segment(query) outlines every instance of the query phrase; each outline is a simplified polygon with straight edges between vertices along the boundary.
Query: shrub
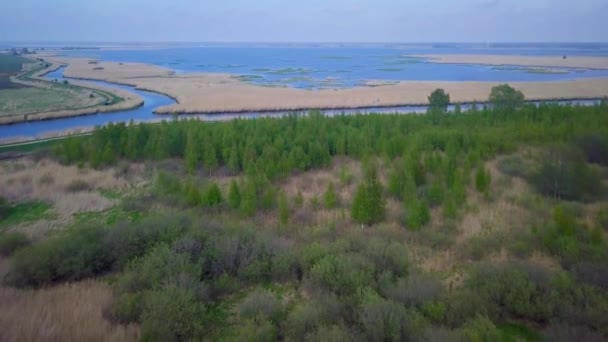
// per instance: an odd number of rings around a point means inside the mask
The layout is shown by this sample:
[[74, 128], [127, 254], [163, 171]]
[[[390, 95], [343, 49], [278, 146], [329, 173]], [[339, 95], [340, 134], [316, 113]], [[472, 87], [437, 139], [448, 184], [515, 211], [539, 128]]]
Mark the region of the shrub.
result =
[[294, 340], [301, 340], [307, 333], [315, 331], [318, 327], [332, 324], [340, 320], [342, 315], [342, 304], [333, 296], [324, 296], [297, 305], [288, 315], [285, 324], [286, 334]]
[[331, 209], [335, 208], [338, 204], [338, 196], [335, 189], [333, 182], [330, 182], [328, 185], [326, 190], [324, 194], [324, 205], [326, 209]]
[[465, 341], [475, 342], [494, 341], [500, 341], [502, 337], [498, 329], [491, 320], [484, 316], [478, 316], [473, 319], [468, 321], [463, 325], [462, 330], [462, 334]]
[[598, 134], [589, 134], [587, 135], [580, 136], [575, 139], [576, 145], [584, 152], [587, 161], [591, 163], [595, 163], [603, 165], [608, 165], [608, 139], [606, 135]]
[[233, 209], [237, 209], [240, 207], [241, 203], [241, 195], [238, 183], [234, 180], [233, 179], [230, 185], [228, 196], [228, 205]]
[[441, 294], [443, 290], [443, 287], [440, 281], [430, 276], [418, 273], [414, 273], [405, 278], [398, 279], [396, 283], [391, 284], [381, 291], [389, 299], [407, 306], [416, 306], [421, 307], [426, 303], [435, 301]]
[[90, 191], [92, 190], [92, 186], [88, 183], [85, 181], [81, 179], [77, 179], [72, 181], [66, 186], [66, 190], [69, 192], [79, 192]]
[[491, 181], [491, 175], [489, 171], [485, 170], [485, 168], [478, 168], [475, 179], [476, 188], [478, 192], [484, 193], [488, 191]]
[[277, 341], [277, 330], [274, 325], [270, 321], [266, 320], [254, 320], [250, 319], [240, 324], [236, 327], [236, 331], [233, 338], [228, 338], [228, 341], [249, 341], [270, 342]]
[[271, 321], [277, 321], [282, 310], [280, 302], [273, 293], [265, 290], [257, 289], [250, 293], [237, 307], [240, 316], [245, 319], [259, 319]]
[[207, 190], [207, 191], [204, 198], [204, 205], [210, 207], [214, 207], [219, 205], [223, 202], [223, 198], [220, 190], [217, 184], [216, 183], [212, 183]]
[[354, 340], [354, 338], [350, 331], [346, 328], [340, 325], [334, 325], [330, 326], [322, 326], [311, 332], [306, 335], [306, 341], [313, 342], [321, 341], [344, 342], [349, 342]]
[[357, 294], [360, 289], [370, 284], [372, 280], [372, 266], [365, 260], [357, 256], [340, 254], [341, 255], [327, 255], [316, 262], [310, 271], [310, 276], [314, 283], [341, 296], [352, 296]]
[[542, 194], [559, 199], [570, 200], [583, 200], [595, 195], [601, 188], [600, 178], [595, 171], [590, 168], [585, 162], [581, 154], [576, 150], [569, 147], [561, 146], [554, 146], [546, 151], [544, 155], [541, 167], [529, 178], [536, 189]]
[[5, 257], [10, 256], [17, 251], [29, 245], [30, 241], [26, 235], [22, 233], [18, 232], [8, 232], [0, 235], [0, 255]]
[[409, 204], [406, 217], [405, 222], [409, 229], [413, 230], [417, 230], [421, 228], [430, 222], [430, 211], [428, 205], [423, 201], [417, 200]]
[[39, 244], [24, 248], [18, 251], [11, 260], [11, 266], [7, 278], [9, 284], [17, 286], [38, 286], [43, 284], [66, 280], [69, 281], [78, 280], [108, 271], [112, 265], [112, 260], [109, 258], [103, 242], [107, 229], [99, 227], [85, 227], [87, 228], [74, 229], [54, 237]]
[[397, 276], [403, 276], [407, 273], [408, 267], [408, 256], [406, 247], [402, 244], [397, 242], [389, 242], [386, 240], [378, 238], [374, 238], [366, 244], [365, 253], [371, 262], [372, 261], [375, 265], [375, 269], [377, 274], [388, 271]]
[[361, 307], [360, 319], [364, 334], [369, 341], [398, 341], [413, 340], [422, 335], [424, 328], [424, 321], [421, 316], [414, 311], [408, 310], [401, 305], [391, 301], [383, 300], [380, 300], [365, 304]]
[[527, 164], [521, 156], [515, 155], [511, 155], [500, 158], [498, 161], [497, 166], [500, 171], [505, 174], [514, 177], [527, 177], [529, 172], [529, 168]]
[[142, 335], [143, 340], [173, 341], [194, 340], [201, 340], [207, 330], [206, 326], [208, 323], [206, 307], [200, 301], [196, 294], [190, 289], [181, 287], [171, 283], [149, 292], [145, 296], [145, 306], [141, 317]]
[[443, 113], [446, 112], [447, 108], [450, 103], [450, 96], [442, 89], [435, 89], [428, 98], [429, 104], [429, 108], [434, 112], [439, 112]]

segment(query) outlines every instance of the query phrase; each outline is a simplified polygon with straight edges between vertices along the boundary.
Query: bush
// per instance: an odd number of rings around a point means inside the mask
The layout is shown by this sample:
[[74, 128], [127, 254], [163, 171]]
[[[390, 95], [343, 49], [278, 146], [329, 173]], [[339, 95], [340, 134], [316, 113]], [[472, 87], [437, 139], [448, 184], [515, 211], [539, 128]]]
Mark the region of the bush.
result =
[[587, 165], [580, 152], [572, 148], [564, 146], [554, 146], [546, 151], [543, 157], [541, 166], [530, 178], [532, 185], [542, 194], [553, 197], [557, 199], [572, 200], [584, 200], [597, 194], [601, 188], [601, 183], [598, 174]]
[[90, 191], [92, 190], [92, 186], [84, 180], [78, 179], [70, 182], [66, 187], [66, 191], [71, 192], [81, 192]]
[[412, 203], [410, 203], [408, 208], [406, 217], [405, 222], [409, 229], [413, 230], [417, 230], [421, 228], [430, 222], [430, 211], [428, 205], [423, 201], [419, 201], [417, 200]]
[[447, 111], [447, 108], [450, 103], [450, 96], [442, 89], [435, 89], [428, 98], [429, 103], [429, 107], [432, 112], [438, 112], [443, 113]]
[[26, 235], [22, 233], [18, 232], [9, 232], [0, 235], [0, 255], [6, 257], [10, 256], [17, 251], [29, 245], [30, 241]]
[[313, 342], [321, 341], [342, 342], [350, 342], [354, 340], [354, 338], [350, 331], [346, 328], [340, 325], [333, 325], [331, 326], [322, 326], [318, 328], [314, 331], [306, 335], [306, 341]]
[[327, 255], [316, 262], [310, 271], [310, 276], [314, 283], [321, 287], [341, 296], [353, 296], [357, 294], [360, 289], [369, 285], [372, 281], [372, 273], [373, 267], [365, 260], [355, 255], [347, 255], [342, 254], [338, 255]]
[[369, 260], [375, 264], [375, 269], [377, 274], [387, 271], [391, 272], [391, 274], [398, 276], [405, 276], [408, 270], [408, 256], [406, 247], [402, 244], [397, 242], [389, 242], [386, 240], [378, 238], [374, 238], [366, 244], [365, 253]]
[[272, 322], [276, 322], [282, 310], [281, 304], [274, 294], [265, 290], [258, 289], [250, 293], [237, 307], [240, 317], [246, 319], [267, 320]]
[[497, 168], [503, 173], [509, 176], [515, 177], [519, 177], [524, 178], [528, 176], [529, 171], [529, 167], [526, 162], [523, 158], [517, 155], [511, 155], [500, 158], [498, 161]]
[[324, 205], [326, 209], [333, 209], [337, 207], [338, 203], [338, 196], [335, 189], [333, 182], [330, 182], [328, 185], [326, 190], [324, 194]]
[[15, 286], [35, 286], [60, 281], [74, 281], [89, 277], [108, 271], [112, 265], [112, 261], [109, 257], [103, 243], [103, 239], [107, 229], [99, 227], [88, 227], [86, 228], [74, 229], [54, 237], [39, 244], [24, 248], [18, 251], [11, 260], [11, 266], [7, 278], [8, 283]]
[[398, 279], [396, 283], [391, 284], [381, 291], [389, 299], [407, 306], [414, 306], [421, 307], [427, 303], [434, 302], [442, 294], [443, 286], [439, 280], [430, 276], [418, 273], [414, 273], [405, 278]]
[[503, 84], [498, 86], [493, 87], [489, 96], [489, 101], [492, 105], [495, 111], [504, 112], [512, 112], [516, 109], [522, 106], [524, 102], [524, 96], [522, 92], [513, 88], [507, 84]]
[[205, 306], [191, 289], [185, 288], [169, 283], [156, 290], [148, 292], [145, 296], [145, 304], [141, 319], [142, 335], [142, 340], [172, 341], [195, 340], [201, 340], [207, 330], [208, 319], [207, 318], [207, 311]]
[[249, 341], [270, 342], [277, 341], [277, 330], [274, 325], [270, 321], [266, 320], [254, 320], [250, 319], [240, 324], [236, 327], [236, 331], [234, 337], [228, 339], [228, 341], [236, 341], [240, 342], [245, 341]]
[[203, 204], [208, 207], [214, 207], [219, 205], [223, 202], [223, 198], [220, 190], [217, 184], [216, 183], [212, 183], [209, 187], [205, 195], [204, 199]]
[[586, 135], [580, 136], [575, 139], [576, 144], [584, 153], [588, 162], [593, 163], [604, 165], [608, 165], [608, 139], [605, 135], [599, 134], [590, 134]]
[[361, 307], [360, 319], [363, 331], [368, 341], [399, 341], [414, 340], [423, 334], [424, 330], [424, 321], [421, 316], [414, 311], [408, 310], [403, 306], [391, 301], [383, 300], [380, 300], [365, 304]]
[[476, 171], [475, 183], [477, 191], [482, 193], [486, 193], [489, 189], [489, 187], [491, 183], [491, 175], [489, 171], [485, 170], [485, 168], [478, 168], [477, 173]]
[[342, 316], [342, 304], [333, 296], [324, 296], [297, 305], [288, 315], [284, 325], [288, 336], [295, 340], [300, 340], [308, 333], [315, 331], [318, 327], [330, 325], [340, 320]]
[[462, 334], [465, 341], [476, 342], [494, 341], [498, 341], [502, 340], [501, 333], [491, 320], [484, 316], [479, 316], [474, 319], [468, 321], [463, 325], [462, 330]]

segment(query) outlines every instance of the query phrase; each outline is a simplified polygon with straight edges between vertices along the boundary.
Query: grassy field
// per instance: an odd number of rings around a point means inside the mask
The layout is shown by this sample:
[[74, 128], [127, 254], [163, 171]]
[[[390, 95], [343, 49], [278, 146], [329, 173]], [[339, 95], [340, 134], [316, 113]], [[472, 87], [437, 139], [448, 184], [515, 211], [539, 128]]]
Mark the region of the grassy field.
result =
[[0, 90], [0, 115], [13, 115], [52, 111], [75, 109], [103, 104], [106, 99], [98, 96], [90, 98], [91, 92], [86, 90], [75, 90], [58, 87], [40, 88], [28, 87], [30, 88], [12, 89]]

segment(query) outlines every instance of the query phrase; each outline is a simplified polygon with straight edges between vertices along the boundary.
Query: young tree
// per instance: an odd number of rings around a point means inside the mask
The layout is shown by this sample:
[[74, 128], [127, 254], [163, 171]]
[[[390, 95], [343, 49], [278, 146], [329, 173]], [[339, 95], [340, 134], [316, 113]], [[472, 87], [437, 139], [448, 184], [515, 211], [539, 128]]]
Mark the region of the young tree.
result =
[[215, 182], [211, 184], [206, 193], [205, 196], [204, 204], [209, 207], [213, 207], [217, 206], [221, 204], [223, 200], [222, 196], [221, 191], [216, 183]]
[[187, 171], [192, 174], [197, 170], [199, 166], [200, 154], [198, 145], [196, 137], [194, 131], [189, 131], [187, 134], [184, 156]]
[[228, 204], [232, 209], [236, 209], [240, 207], [241, 203], [241, 194], [238, 183], [234, 180], [233, 179], [230, 185], [228, 196]]
[[243, 188], [241, 199], [240, 208], [242, 214], [246, 216], [253, 216], [257, 208], [257, 195], [255, 183], [252, 179], [248, 179], [244, 181]]
[[450, 96], [442, 89], [439, 88], [434, 91], [431, 94], [428, 98], [429, 102], [429, 108], [432, 112], [439, 113], [445, 113], [450, 102]]
[[324, 194], [324, 204], [327, 210], [328, 209], [335, 209], [338, 203], [338, 196], [335, 189], [333, 182], [330, 182], [328, 185], [326, 190]]
[[408, 210], [407, 214], [406, 223], [410, 229], [415, 230], [419, 229], [425, 225], [430, 221], [430, 213], [429, 208], [426, 202], [416, 200], [408, 205]]
[[485, 170], [485, 168], [479, 167], [476, 173], [475, 182], [477, 191], [480, 192], [485, 193], [489, 188], [491, 181], [491, 176], [489, 172], [490, 171]]
[[366, 172], [365, 181], [358, 186], [352, 205], [351, 215], [354, 220], [359, 223], [369, 225], [380, 222], [385, 218], [385, 200], [383, 197], [383, 187], [378, 179], [376, 170], [374, 167], [370, 167]]
[[510, 112], [522, 106], [525, 98], [522, 92], [513, 88], [507, 84], [503, 84], [498, 86], [493, 87], [489, 96], [489, 101], [493, 106], [494, 110], [500, 112]]

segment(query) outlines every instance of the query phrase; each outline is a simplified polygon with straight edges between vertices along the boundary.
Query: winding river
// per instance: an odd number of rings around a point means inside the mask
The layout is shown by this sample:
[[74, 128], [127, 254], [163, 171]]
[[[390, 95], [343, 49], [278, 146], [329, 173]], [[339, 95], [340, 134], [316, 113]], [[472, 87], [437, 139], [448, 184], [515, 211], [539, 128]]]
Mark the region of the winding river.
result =
[[[155, 108], [173, 104], [174, 100], [164, 95], [137, 89], [131, 86], [122, 85], [99, 81], [86, 81], [107, 88], [117, 88], [137, 94], [144, 100], [144, 105], [134, 109], [107, 113], [102, 113], [40, 121], [25, 122], [7, 125], [0, 125], [0, 140], [29, 139], [61, 135], [62, 132], [73, 131], [114, 123], [135, 121], [136, 122], [143, 122], [167, 120], [171, 117], [164, 115], [157, 115], [153, 113]], [[330, 116], [342, 114], [367, 113], [401, 113], [405, 114], [426, 112], [427, 106], [404, 106], [402, 107], [387, 107], [341, 110], [325, 110], [324, 114]], [[180, 118], [194, 118], [206, 121], [221, 121], [239, 118], [251, 118], [271, 116], [280, 116], [286, 114], [279, 112], [272, 113], [252, 112], [248, 113], [201, 114], [197, 115], [180, 115]], [[569, 101], [559, 101], [560, 104], [593, 105], [599, 102], [595, 100], [573, 100]], [[63, 75], [64, 67], [50, 73], [45, 76], [48, 80], [56, 79], [60, 81], [64, 79]], [[462, 105], [463, 110], [469, 109], [470, 105]], [[453, 110], [453, 105], [448, 109]]]

